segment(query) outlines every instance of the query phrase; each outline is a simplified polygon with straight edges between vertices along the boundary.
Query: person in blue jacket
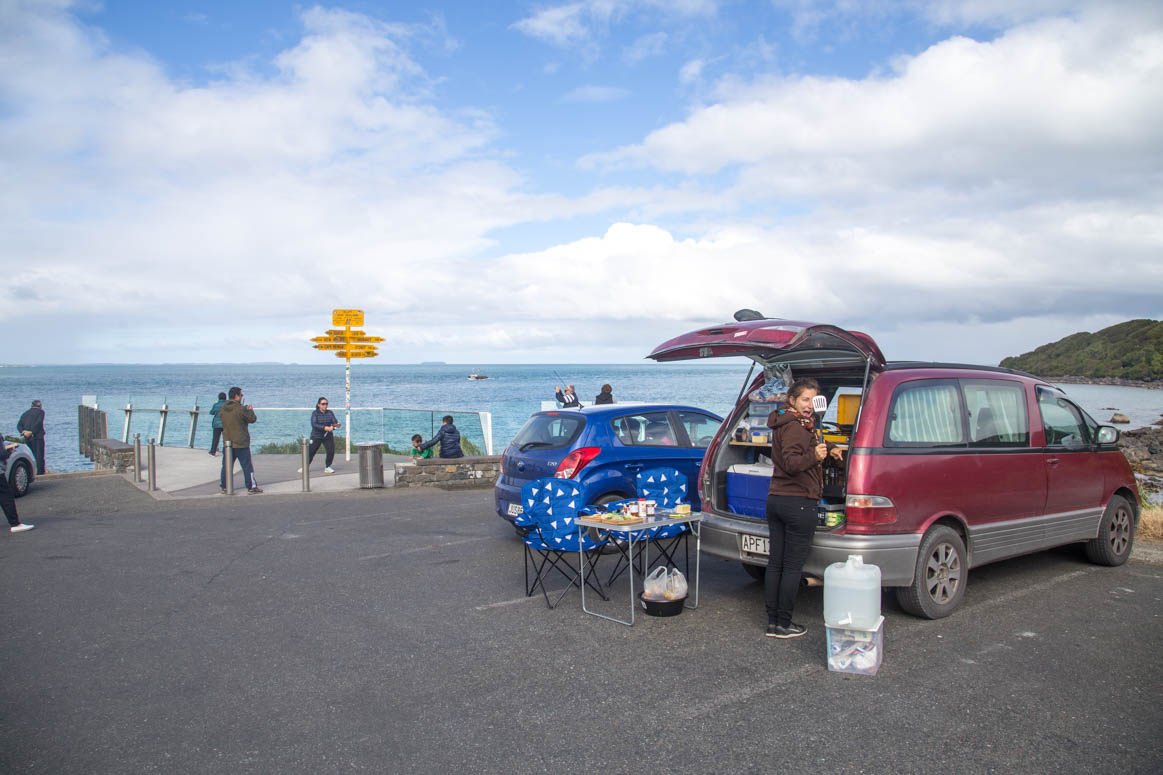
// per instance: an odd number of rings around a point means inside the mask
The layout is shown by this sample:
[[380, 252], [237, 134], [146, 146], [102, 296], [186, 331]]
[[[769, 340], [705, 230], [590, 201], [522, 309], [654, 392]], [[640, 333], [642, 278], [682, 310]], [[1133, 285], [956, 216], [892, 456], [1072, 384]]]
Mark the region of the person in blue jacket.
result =
[[[308, 462], [308, 467], [322, 444], [326, 448], [325, 473], [331, 474], [335, 472], [331, 466], [335, 455], [335, 451], [333, 431], [342, 426], [332, 411], [328, 409], [329, 403], [327, 397], [320, 397], [311, 416], [311, 432]], [[297, 471], [302, 474], [302, 467]]]
[[209, 411], [212, 419], [212, 443], [209, 451], [209, 455], [216, 456], [218, 447], [222, 434], [222, 423], [220, 415], [221, 408], [225, 404], [227, 396], [225, 392], [218, 393], [218, 399], [212, 406]]
[[440, 442], [439, 453], [440, 458], [459, 458], [464, 456], [460, 446], [460, 433], [453, 423], [453, 416], [447, 415], [442, 418], [442, 426], [434, 437], [419, 447], [421, 451], [426, 450]]

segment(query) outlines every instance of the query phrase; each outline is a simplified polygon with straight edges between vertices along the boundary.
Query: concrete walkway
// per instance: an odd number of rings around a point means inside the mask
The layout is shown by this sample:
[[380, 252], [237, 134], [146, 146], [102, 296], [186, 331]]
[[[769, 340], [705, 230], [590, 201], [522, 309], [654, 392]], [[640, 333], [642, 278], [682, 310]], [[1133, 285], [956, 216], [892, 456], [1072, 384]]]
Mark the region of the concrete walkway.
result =
[[[157, 490], [150, 494], [157, 499], [220, 496], [220, 473], [223, 462], [222, 454], [210, 456], [206, 450], [180, 447], [157, 447], [155, 452], [157, 472], [156, 479]], [[297, 471], [301, 463], [300, 455], [291, 454], [253, 454], [252, 458], [256, 477], [265, 494], [290, 494], [302, 492], [302, 477]], [[334, 492], [359, 489], [358, 454], [353, 452], [351, 460], [347, 462], [339, 449], [333, 464], [334, 474], [324, 474], [325, 455], [321, 451], [310, 467], [310, 489], [312, 493]], [[384, 455], [384, 485], [394, 485], [394, 463], [409, 460], [406, 456]], [[249, 496], [237, 461], [234, 467], [234, 496]], [[133, 482], [133, 474], [124, 474], [125, 478], [143, 491], [147, 491], [148, 474], [146, 453], [143, 449], [143, 482]]]

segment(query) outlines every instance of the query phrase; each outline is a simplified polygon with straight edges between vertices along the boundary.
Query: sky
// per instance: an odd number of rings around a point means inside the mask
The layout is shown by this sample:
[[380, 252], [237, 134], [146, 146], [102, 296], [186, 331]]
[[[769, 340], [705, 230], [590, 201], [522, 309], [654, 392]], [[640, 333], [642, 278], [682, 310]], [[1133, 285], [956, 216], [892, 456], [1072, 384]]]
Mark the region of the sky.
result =
[[526, 2], [292, 2], [0, 0], [0, 363], [335, 362], [307, 341], [331, 327], [332, 308], [363, 308], [366, 333], [383, 336], [378, 363], [636, 363], [662, 341], [752, 308], [770, 317], [829, 323], [871, 334], [887, 357], [991, 364], [1070, 334], [1137, 318], [1163, 318], [1163, 3], [1151, 0], [593, 0]]

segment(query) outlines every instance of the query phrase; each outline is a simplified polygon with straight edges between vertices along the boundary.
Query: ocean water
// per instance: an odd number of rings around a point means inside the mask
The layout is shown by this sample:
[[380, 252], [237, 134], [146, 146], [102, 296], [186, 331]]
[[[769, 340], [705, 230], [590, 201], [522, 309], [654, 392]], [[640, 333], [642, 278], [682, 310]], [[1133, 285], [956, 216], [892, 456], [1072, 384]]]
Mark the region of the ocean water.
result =
[[[616, 400], [685, 403], [725, 415], [739, 394], [751, 363], [743, 358], [699, 364], [560, 365], [366, 365], [358, 362], [352, 366], [352, 407], [372, 407], [352, 412], [353, 442], [385, 440], [395, 448], [407, 448], [412, 432], [429, 438], [439, 426], [442, 414], [453, 414], [463, 434], [483, 449], [484, 443], [476, 412], [491, 412], [494, 450], [499, 452], [543, 401], [552, 400], [555, 385], [573, 383], [583, 401], [591, 401], [605, 381], [612, 384]], [[245, 401], [259, 408], [259, 422], [252, 426], [252, 443], [287, 442], [309, 434], [309, 414], [319, 396], [328, 396], [332, 410], [343, 420], [344, 372], [342, 365], [207, 365], [136, 365], [12, 366], [0, 368], [0, 430], [13, 436], [19, 416], [35, 397], [43, 400], [46, 413], [46, 454], [49, 470], [65, 471], [90, 469], [92, 464], [78, 453], [77, 406], [85, 395], [96, 396], [101, 408], [109, 411], [109, 433], [120, 438], [127, 401], [138, 407], [160, 407], [163, 401], [173, 410], [210, 407], [218, 393], [235, 384], [243, 388]], [[1150, 425], [1163, 414], [1163, 391], [1092, 385], [1067, 385], [1062, 388], [1102, 424], [1109, 420], [1112, 407], [1132, 419], [1123, 429]], [[184, 445], [188, 439], [189, 413], [172, 412], [167, 424], [166, 445]], [[157, 437], [159, 415], [155, 412], [134, 412], [131, 432]], [[207, 449], [211, 433], [208, 417], [201, 417], [197, 427], [195, 445]], [[489, 376], [488, 380], [467, 380], [473, 369]]]

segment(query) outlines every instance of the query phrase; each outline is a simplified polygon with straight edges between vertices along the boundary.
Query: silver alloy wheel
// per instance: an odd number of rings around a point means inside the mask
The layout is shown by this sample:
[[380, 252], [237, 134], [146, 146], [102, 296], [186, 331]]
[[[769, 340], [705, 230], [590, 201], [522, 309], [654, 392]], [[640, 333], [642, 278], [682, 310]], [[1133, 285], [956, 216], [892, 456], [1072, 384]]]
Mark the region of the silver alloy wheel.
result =
[[1123, 555], [1131, 538], [1132, 517], [1129, 512], [1129, 507], [1123, 502], [1116, 510], [1111, 519], [1109, 534], [1110, 547], [1116, 555]]
[[29, 469], [27, 464], [19, 463], [14, 466], [12, 488], [16, 494], [22, 495], [27, 492], [29, 485]]
[[935, 602], [942, 605], [949, 603], [957, 593], [961, 578], [961, 568], [960, 559], [956, 550], [951, 544], [942, 542], [936, 545], [929, 557], [926, 567], [926, 588], [931, 599]]

